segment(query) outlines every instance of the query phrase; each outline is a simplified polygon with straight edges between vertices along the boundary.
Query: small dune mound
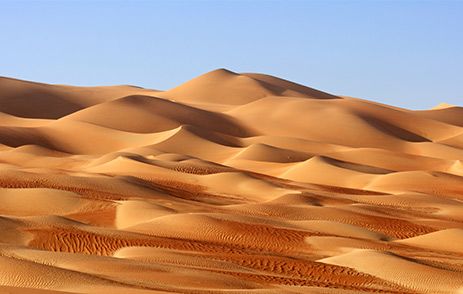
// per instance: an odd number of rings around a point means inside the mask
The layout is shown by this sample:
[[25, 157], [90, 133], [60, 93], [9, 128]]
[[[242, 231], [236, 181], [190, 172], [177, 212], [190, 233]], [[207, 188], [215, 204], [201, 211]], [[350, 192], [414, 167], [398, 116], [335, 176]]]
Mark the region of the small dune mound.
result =
[[372, 179], [379, 172], [384, 173], [384, 171], [380, 169], [366, 167], [359, 165], [344, 163], [322, 156], [315, 156], [303, 162], [295, 164], [281, 175], [282, 178], [289, 179], [294, 181], [339, 186], [350, 188], [355, 188], [362, 187]]
[[244, 159], [257, 161], [286, 163], [293, 162], [298, 162], [303, 161], [311, 157], [309, 155], [304, 153], [276, 147], [265, 144], [253, 144], [247, 147], [234, 158], [239, 159]]
[[386, 241], [390, 239], [389, 237], [383, 234], [365, 229], [365, 228], [358, 226], [331, 221], [321, 220], [312, 220], [308, 221], [298, 221], [294, 223], [301, 228], [330, 235], [340, 236], [358, 239], [368, 239], [380, 241]]
[[411, 238], [401, 240], [397, 240], [396, 242], [407, 245], [412, 246], [440, 251], [446, 251], [458, 253], [463, 254], [463, 248], [461, 245], [463, 241], [463, 229], [447, 229]]
[[150, 221], [158, 217], [175, 213], [175, 210], [162, 206], [148, 203], [144, 201], [136, 200], [129, 200], [123, 202], [117, 206], [116, 223], [117, 228], [124, 228], [133, 226], [137, 224]]
[[304, 247], [304, 232], [295, 230], [278, 228], [267, 225], [257, 224], [251, 224], [233, 221], [208, 215], [192, 214], [175, 214], [156, 218], [151, 221], [128, 228], [127, 229], [131, 231], [172, 238], [204, 241], [222, 244], [240, 245], [248, 248], [273, 250], [280, 251], [289, 250], [290, 247], [299, 248]]
[[318, 261], [325, 263], [350, 267], [362, 272], [378, 277], [418, 292], [423, 293], [454, 293], [463, 283], [463, 277], [460, 273], [442, 269], [422, 264], [416, 260], [412, 260], [387, 252], [383, 252], [372, 250], [368, 250], [356, 249], [349, 253], [337, 256], [326, 258]]
[[379, 176], [373, 179], [365, 188], [381, 191], [397, 192], [404, 189], [408, 191], [420, 192], [425, 194], [429, 194], [439, 196], [450, 195], [455, 198], [463, 199], [463, 190], [459, 188], [463, 183], [463, 179], [460, 177], [446, 173], [423, 171], [408, 171], [406, 172], [398, 172]]
[[[4, 214], [22, 216], [29, 216], [55, 214], [65, 214], [78, 211], [80, 209], [84, 208], [88, 202], [80, 198], [77, 194], [70, 192], [52, 189], [35, 188], [29, 189], [4, 189], [0, 188], [0, 203], [2, 203], [0, 210], [0, 214]], [[50, 203], [54, 204], [50, 208]]]
[[99, 291], [109, 290], [114, 283], [110, 281], [90, 275], [74, 271], [63, 269], [56, 267], [24, 260], [14, 257], [0, 256], [0, 266], [1, 284], [7, 286], [34, 288], [65, 290], [75, 290], [79, 291], [78, 289], [84, 290], [87, 286], [80, 288], [84, 285], [91, 285], [96, 293]]

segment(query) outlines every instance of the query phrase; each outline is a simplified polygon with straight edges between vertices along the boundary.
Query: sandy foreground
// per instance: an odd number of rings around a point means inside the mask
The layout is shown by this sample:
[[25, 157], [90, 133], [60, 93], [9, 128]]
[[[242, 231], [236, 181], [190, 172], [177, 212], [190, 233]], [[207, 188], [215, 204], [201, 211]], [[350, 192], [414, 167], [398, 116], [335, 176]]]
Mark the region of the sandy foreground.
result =
[[150, 90], [131, 86], [83, 87], [42, 84], [0, 77], [0, 293], [353, 293], [372, 292], [395, 293], [463, 293], [463, 108], [444, 104], [431, 110], [413, 111], [355, 98], [336, 96], [274, 77], [260, 74], [239, 74], [221, 69], [207, 73], [168, 91]]

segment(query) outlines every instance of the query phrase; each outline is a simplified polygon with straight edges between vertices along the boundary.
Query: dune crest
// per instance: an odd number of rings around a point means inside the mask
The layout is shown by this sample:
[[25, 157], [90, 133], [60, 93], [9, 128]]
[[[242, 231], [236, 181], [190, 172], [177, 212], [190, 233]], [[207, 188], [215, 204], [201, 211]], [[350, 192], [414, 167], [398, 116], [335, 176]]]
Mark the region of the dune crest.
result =
[[450, 104], [444, 102], [440, 103], [431, 109], [435, 110], [448, 108], [455, 107], [455, 105]]
[[273, 76], [218, 69], [207, 73], [166, 91], [150, 90], [132, 86], [82, 87], [36, 83], [0, 77], [0, 278], [0, 292], [23, 293], [453, 293], [463, 290], [463, 163], [463, 107], [446, 105], [428, 110], [414, 111], [350, 97], [334, 95]]

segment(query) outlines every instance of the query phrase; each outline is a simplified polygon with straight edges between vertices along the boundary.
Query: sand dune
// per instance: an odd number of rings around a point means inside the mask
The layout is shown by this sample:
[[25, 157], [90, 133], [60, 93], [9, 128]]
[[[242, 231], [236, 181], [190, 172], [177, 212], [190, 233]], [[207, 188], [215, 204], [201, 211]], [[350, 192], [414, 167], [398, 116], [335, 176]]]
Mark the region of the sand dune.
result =
[[266, 75], [246, 74], [238, 74], [226, 69], [218, 69], [195, 78], [177, 87], [160, 94], [160, 97], [190, 102], [188, 103], [202, 102], [237, 105], [245, 104], [259, 99], [268, 96], [280, 95], [285, 96], [310, 98], [321, 99], [336, 99], [336, 96], [287, 81]]
[[43, 84], [0, 77], [0, 278], [0, 293], [368, 293], [454, 293], [463, 290], [463, 201], [463, 107], [447, 105], [428, 110], [414, 111], [345, 96], [337, 96], [272, 76], [219, 69], [205, 74], [167, 91], [150, 90], [131, 86], [83, 87]]
[[311, 157], [309, 155], [302, 152], [279, 148], [274, 146], [258, 143], [249, 146], [244, 150], [239, 153], [235, 158], [253, 160], [253, 161], [274, 162], [284, 163], [293, 162], [298, 162], [303, 161]]
[[8, 78], [0, 77], [0, 88], [2, 92], [0, 99], [0, 112], [2, 112], [21, 117], [34, 118], [45, 118], [56, 119], [84, 108], [106, 101], [130, 95], [145, 93], [149, 94], [157, 92], [136, 87], [126, 86], [100, 87], [77, 87], [57, 85], [51, 85], [31, 82]]
[[[463, 277], [459, 271], [451, 271], [438, 268], [423, 264], [414, 260], [386, 252], [368, 250], [357, 249], [349, 253], [320, 260], [325, 263], [346, 266], [354, 268], [362, 272], [369, 273], [405, 287], [411, 288], [411, 290], [429, 293], [446, 293], [453, 292], [459, 289], [461, 285]], [[381, 263], [381, 267], [377, 266]]]
[[104, 103], [99, 104], [69, 115], [66, 119], [88, 122], [109, 128], [130, 132], [139, 133], [154, 133], [176, 128], [183, 125], [191, 125], [202, 129], [209, 130], [240, 137], [247, 136], [253, 134], [232, 118], [225, 115], [207, 111], [162, 99], [150, 96], [128, 96], [119, 99]]
[[383, 173], [382, 169], [376, 169], [376, 172], [372, 167], [369, 172], [363, 172], [362, 170], [367, 171], [366, 169], [359, 165], [350, 164], [350, 166], [343, 166], [337, 161], [328, 159], [328, 158], [320, 156], [315, 156], [308, 160], [292, 166], [284, 173], [280, 176], [283, 178], [301, 182], [306, 181], [313, 183], [325, 184], [330, 185], [356, 188], [365, 186], [368, 183], [374, 179], [374, 175], [377, 171]]
[[396, 241], [403, 244], [440, 251], [447, 251], [459, 253], [463, 253], [463, 249], [460, 245], [463, 240], [463, 229], [447, 229], [436, 232], [407, 239]]
[[417, 114], [423, 117], [439, 121], [458, 126], [463, 127], [463, 107], [459, 107], [450, 105], [446, 105], [443, 107], [435, 108], [430, 110], [416, 111]]

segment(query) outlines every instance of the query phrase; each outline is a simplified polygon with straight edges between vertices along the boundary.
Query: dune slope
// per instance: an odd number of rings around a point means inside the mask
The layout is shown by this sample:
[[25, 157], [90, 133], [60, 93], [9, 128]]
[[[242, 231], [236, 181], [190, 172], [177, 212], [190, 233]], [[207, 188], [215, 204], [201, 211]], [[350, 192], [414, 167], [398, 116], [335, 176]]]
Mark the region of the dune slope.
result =
[[149, 90], [132, 86], [82, 87], [43, 84], [0, 77], [0, 292], [15, 293], [431, 293], [454, 293], [463, 290], [463, 123], [461, 106], [445, 106], [430, 110], [413, 111], [355, 98], [334, 95], [269, 75], [249, 73], [240, 74], [220, 68], [166, 91]]

